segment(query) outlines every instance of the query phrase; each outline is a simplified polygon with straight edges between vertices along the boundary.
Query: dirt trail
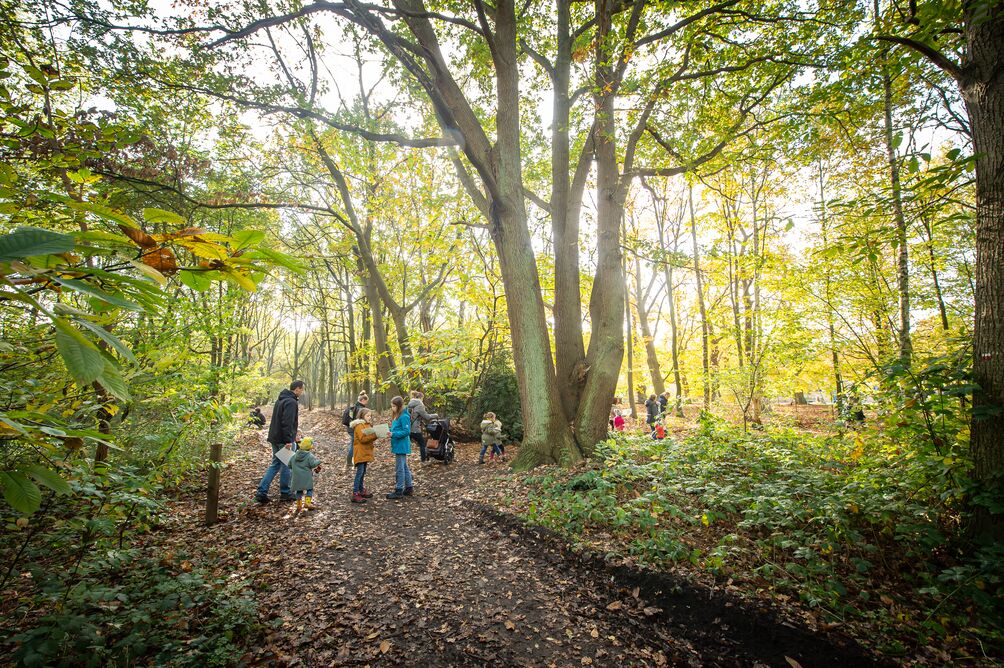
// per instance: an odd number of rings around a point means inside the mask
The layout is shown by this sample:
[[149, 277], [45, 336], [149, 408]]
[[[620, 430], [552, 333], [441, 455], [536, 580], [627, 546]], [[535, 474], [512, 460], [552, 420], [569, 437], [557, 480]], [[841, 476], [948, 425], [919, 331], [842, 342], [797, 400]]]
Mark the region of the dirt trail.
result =
[[[769, 610], [746, 609], [743, 603], [668, 577], [607, 565], [600, 559], [570, 553], [552, 536], [481, 505], [474, 492], [478, 482], [506, 472], [498, 467], [476, 465], [479, 445], [459, 445], [457, 462], [450, 466], [414, 462], [415, 496], [399, 502], [382, 498], [393, 486], [393, 463], [387, 443], [379, 445], [366, 482], [375, 497], [362, 506], [349, 503], [352, 473], [343, 470], [346, 436], [335, 414], [316, 410], [302, 416], [302, 428], [316, 437], [315, 453], [325, 464], [315, 483], [316, 510], [295, 516], [292, 505], [274, 501], [261, 507], [249, 498], [270, 456], [266, 445], [249, 443], [248, 457], [224, 470], [222, 507], [229, 509], [227, 521], [211, 529], [199, 529], [193, 540], [204, 549], [224, 555], [235, 571], [254, 576], [267, 632], [257, 648], [244, 658], [253, 665], [492, 666], [758, 666], [860, 666], [874, 663], [852, 643], [834, 641], [776, 619]], [[188, 511], [179, 515], [177, 530], [191, 531], [198, 508], [193, 498]], [[277, 480], [270, 495], [278, 497]]]

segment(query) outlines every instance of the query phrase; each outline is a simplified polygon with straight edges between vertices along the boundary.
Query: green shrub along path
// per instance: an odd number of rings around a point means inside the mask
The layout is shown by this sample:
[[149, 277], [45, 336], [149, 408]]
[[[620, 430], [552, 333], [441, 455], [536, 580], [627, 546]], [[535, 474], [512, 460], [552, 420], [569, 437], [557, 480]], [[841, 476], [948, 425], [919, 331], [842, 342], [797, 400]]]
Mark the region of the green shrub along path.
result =
[[201, 498], [194, 494], [175, 503], [166, 533], [187, 545], [194, 568], [201, 559], [217, 560], [218, 572], [249, 581], [258, 605], [258, 623], [245, 639], [244, 663], [255, 665], [494, 665], [619, 666], [628, 665], [789, 665], [786, 656], [804, 666], [869, 665], [879, 661], [841, 633], [808, 628], [781, 610], [675, 576], [659, 575], [567, 550], [566, 543], [551, 531], [531, 526], [490, 506], [488, 490], [501, 490], [522, 478], [499, 465], [477, 466], [478, 444], [461, 444], [455, 464], [415, 465], [415, 497], [397, 503], [380, 498], [393, 485], [393, 465], [385, 443], [366, 478], [375, 497], [363, 506], [349, 504], [351, 475], [343, 470], [345, 435], [336, 414], [316, 410], [303, 416], [303, 430], [315, 437], [315, 453], [325, 464], [315, 483], [316, 510], [296, 515], [293, 505], [274, 501], [261, 507], [248, 499], [269, 458], [267, 446], [249, 440], [245, 456], [227, 466], [222, 475], [224, 521], [211, 529], [200, 528]]

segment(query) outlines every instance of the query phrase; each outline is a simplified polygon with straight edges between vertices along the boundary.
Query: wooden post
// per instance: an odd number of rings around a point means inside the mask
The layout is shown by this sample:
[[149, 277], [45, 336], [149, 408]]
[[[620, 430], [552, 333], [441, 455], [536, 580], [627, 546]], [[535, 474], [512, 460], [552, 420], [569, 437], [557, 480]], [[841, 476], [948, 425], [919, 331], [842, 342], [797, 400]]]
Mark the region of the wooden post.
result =
[[222, 443], [215, 443], [211, 445], [207, 500], [206, 509], [206, 526], [213, 526], [218, 520], [218, 509], [220, 485], [220, 465], [222, 457]]

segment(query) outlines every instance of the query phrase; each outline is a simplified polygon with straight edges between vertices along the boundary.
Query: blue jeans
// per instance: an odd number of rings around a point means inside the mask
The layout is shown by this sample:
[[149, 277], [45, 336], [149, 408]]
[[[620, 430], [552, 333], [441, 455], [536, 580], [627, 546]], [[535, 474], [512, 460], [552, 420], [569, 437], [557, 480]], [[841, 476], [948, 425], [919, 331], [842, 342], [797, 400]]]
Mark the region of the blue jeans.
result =
[[407, 464], [407, 455], [403, 454], [395, 454], [395, 463], [396, 467], [395, 476], [396, 486], [395, 484], [396, 491], [403, 492], [405, 488], [409, 488], [413, 486], [413, 481], [412, 474]]
[[[479, 462], [484, 462], [484, 456], [489, 446], [484, 443], [479, 456]], [[492, 451], [492, 455], [494, 456], [502, 454], [500, 449], [497, 444], [491, 444]]]
[[346, 461], [346, 466], [351, 466], [353, 462], [354, 436], [354, 429], [350, 428], [347, 428], [348, 434], [348, 447]]
[[353, 493], [362, 493], [364, 489], [364, 478], [368, 464], [364, 462], [355, 466], [355, 475], [353, 489]]
[[269, 444], [272, 446], [273, 456], [270, 465], [262, 478], [257, 490], [257, 495], [263, 497], [267, 495], [270, 485], [278, 472], [280, 479], [280, 494], [285, 495], [290, 495], [291, 469], [273, 455], [285, 446], [283, 445]]

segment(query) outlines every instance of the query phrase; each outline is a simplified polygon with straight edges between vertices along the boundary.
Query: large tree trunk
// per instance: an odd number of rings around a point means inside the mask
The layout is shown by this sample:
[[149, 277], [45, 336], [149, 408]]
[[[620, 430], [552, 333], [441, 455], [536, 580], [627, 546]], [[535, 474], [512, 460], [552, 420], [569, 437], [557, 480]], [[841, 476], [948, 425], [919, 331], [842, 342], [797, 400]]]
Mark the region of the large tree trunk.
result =
[[[551, 351], [539, 278], [526, 218], [522, 178], [519, 118], [519, 72], [516, 48], [516, 21], [513, 0], [499, 0], [496, 13], [495, 54], [498, 98], [496, 155], [498, 199], [491, 202], [491, 232], [498, 254], [505, 287], [517, 377], [523, 411], [524, 439], [514, 467], [526, 468], [542, 463], [572, 463], [581, 458], [561, 403]], [[605, 426], [607, 412], [600, 416]]]
[[554, 338], [557, 378], [565, 414], [571, 416], [576, 414], [582, 386], [579, 370], [584, 362], [585, 354], [583, 339], [579, 268], [579, 208], [574, 201], [581, 201], [581, 183], [578, 198], [570, 189], [570, 152], [569, 139], [570, 105], [569, 93], [572, 40], [570, 34], [570, 0], [556, 0], [557, 20], [557, 50], [552, 78], [554, 89], [551, 137], [552, 149], [551, 163], [552, 185], [550, 202], [555, 268], [554, 309]]
[[591, 334], [586, 357], [588, 376], [580, 400], [575, 422], [576, 438], [584, 455], [590, 455], [594, 444], [606, 437], [608, 423], [607, 419], [616, 387], [623, 358], [623, 337], [621, 309], [624, 299], [624, 286], [621, 264], [620, 231], [626, 185], [621, 182], [616, 152], [616, 131], [614, 111], [614, 100], [616, 93], [615, 76], [607, 38], [610, 32], [614, 0], [596, 0], [597, 34], [596, 46], [597, 118], [595, 124], [594, 142], [597, 170], [597, 268], [590, 301]]
[[[980, 389], [975, 393], [971, 431], [971, 449], [974, 466], [973, 475], [983, 492], [998, 501], [1004, 496], [1004, 348], [1004, 73], [1002, 49], [1004, 42], [1004, 4], [970, 1], [966, 3], [966, 33], [969, 61], [961, 72], [960, 87], [970, 118], [976, 163], [977, 232], [976, 245], [974, 356], [973, 376]], [[983, 539], [1004, 539], [1004, 514], [991, 512], [989, 508], [976, 502], [969, 526], [973, 536]]]

